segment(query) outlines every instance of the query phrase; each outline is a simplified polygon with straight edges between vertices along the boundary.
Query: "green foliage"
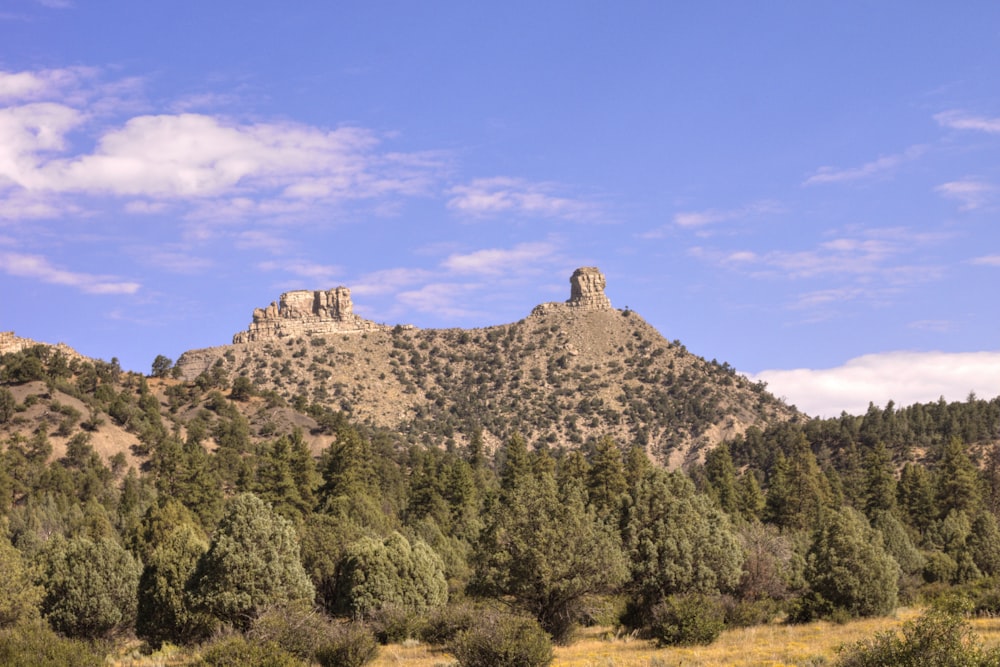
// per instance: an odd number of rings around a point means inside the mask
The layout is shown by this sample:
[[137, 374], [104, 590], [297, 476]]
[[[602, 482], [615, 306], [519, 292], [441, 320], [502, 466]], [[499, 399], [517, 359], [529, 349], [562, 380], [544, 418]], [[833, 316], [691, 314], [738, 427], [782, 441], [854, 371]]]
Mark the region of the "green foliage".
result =
[[695, 594], [670, 596], [652, 607], [648, 619], [647, 633], [661, 646], [683, 646], [711, 644], [721, 633], [725, 625], [725, 611], [721, 602], [717, 597]]
[[384, 539], [362, 538], [348, 547], [341, 565], [341, 575], [339, 581], [339, 594], [343, 611], [355, 617], [364, 618], [387, 606], [395, 606], [406, 610], [419, 611], [444, 604], [447, 600], [447, 582], [444, 575], [444, 564], [438, 555], [420, 539], [411, 543], [397, 531]]
[[582, 497], [560, 499], [554, 475], [543, 467], [536, 475], [512, 454], [521, 455], [519, 444], [512, 440], [514, 447], [508, 447], [508, 458], [501, 493], [487, 509], [487, 523], [473, 554], [474, 574], [470, 587], [475, 594], [495, 597], [510, 596], [520, 608], [534, 615], [556, 641], [565, 641], [582, 615], [586, 597], [609, 591], [621, 584], [626, 577], [626, 565], [618, 535], [586, 508]]
[[904, 624], [901, 635], [893, 631], [879, 633], [869, 639], [863, 640], [845, 649], [835, 665], [840, 667], [994, 667], [1000, 664], [1000, 649], [985, 650], [980, 640], [963, 618], [960, 610], [952, 606], [934, 607], [915, 620]]
[[647, 609], [669, 595], [687, 593], [717, 594], [735, 589], [740, 579], [743, 551], [727, 517], [707, 497], [696, 492], [690, 480], [682, 474], [653, 470], [632, 491], [631, 502], [627, 505], [624, 518], [624, 542], [631, 564], [631, 578], [629, 588], [641, 609]]
[[473, 628], [477, 626], [485, 610], [467, 602], [449, 604], [435, 609], [430, 612], [421, 630], [420, 638], [427, 643], [437, 646], [448, 645], [459, 633]]
[[29, 665], [33, 667], [99, 667], [106, 664], [103, 656], [88, 642], [58, 636], [45, 622], [36, 621], [0, 629], [0, 665], [14, 667]]
[[21, 623], [39, 620], [39, 608], [44, 590], [33, 582], [33, 571], [28, 567], [19, 551], [4, 537], [0, 535], [0, 628], [5, 628]]
[[163, 355], [157, 355], [151, 365], [151, 377], [162, 378], [168, 377], [173, 367], [173, 361], [169, 358]]
[[199, 558], [208, 550], [208, 541], [195, 524], [190, 514], [177, 501], [168, 501], [164, 507], [153, 506], [147, 513], [144, 523], [146, 540], [144, 544], [145, 564], [138, 588], [138, 611], [136, 623], [137, 636], [146, 640], [155, 648], [165, 641], [176, 643], [190, 643], [208, 635], [213, 625], [211, 617], [193, 610], [186, 587], [196, 568]]
[[297, 538], [291, 524], [253, 494], [243, 494], [231, 500], [214, 536], [208, 551], [200, 558], [190, 584], [194, 606], [236, 627], [246, 628], [257, 615], [270, 606], [292, 603], [298, 601], [313, 602], [314, 590], [301, 564]]
[[328, 634], [324, 644], [319, 647], [315, 654], [315, 660], [323, 667], [361, 667], [374, 659], [378, 652], [378, 645], [372, 632], [362, 624], [353, 622], [335, 625]]
[[528, 617], [499, 613], [492, 613], [484, 615], [477, 627], [458, 633], [449, 646], [449, 650], [455, 657], [461, 667], [544, 667], [553, 661], [552, 645], [548, 637], [536, 621]]
[[805, 576], [810, 589], [797, 615], [802, 620], [817, 616], [844, 615], [851, 617], [864, 617], [888, 614], [896, 607], [900, 567], [885, 550], [879, 535], [870, 528], [862, 515], [848, 508], [829, 513], [817, 531], [807, 557]]
[[7, 387], [0, 387], [0, 424], [4, 424], [12, 419], [16, 412], [17, 402], [12, 393]]
[[42, 582], [46, 591], [41, 605], [43, 613], [54, 629], [71, 637], [94, 639], [108, 636], [131, 628], [135, 620], [140, 566], [132, 556], [115, 541], [107, 538], [94, 541], [84, 537], [75, 537], [68, 540], [54, 539], [47, 548]]
[[199, 661], [194, 664], [198, 667], [231, 667], [235, 665], [242, 667], [305, 667], [305, 663], [272, 642], [263, 644], [254, 642], [237, 633], [220, 639], [214, 642], [204, 650]]

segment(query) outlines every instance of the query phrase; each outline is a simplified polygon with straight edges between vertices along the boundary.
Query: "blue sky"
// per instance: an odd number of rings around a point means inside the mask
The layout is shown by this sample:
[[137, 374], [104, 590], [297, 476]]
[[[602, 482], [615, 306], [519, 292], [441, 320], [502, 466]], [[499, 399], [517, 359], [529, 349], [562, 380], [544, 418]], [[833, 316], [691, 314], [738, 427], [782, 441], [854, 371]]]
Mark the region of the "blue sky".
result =
[[537, 303], [568, 298], [568, 277], [576, 266], [598, 265], [608, 277], [608, 295], [699, 355], [730, 363], [813, 415], [865, 410], [866, 405], [1000, 395], [1000, 229], [1000, 6], [995, 3], [865, 2], [302, 2], [6, 0], [0, 11], [0, 329], [48, 342], [64, 341], [84, 353], [147, 372], [154, 357], [228, 342], [258, 308], [290, 289], [351, 286], [356, 312], [376, 321], [431, 327], [473, 327], [517, 321]]

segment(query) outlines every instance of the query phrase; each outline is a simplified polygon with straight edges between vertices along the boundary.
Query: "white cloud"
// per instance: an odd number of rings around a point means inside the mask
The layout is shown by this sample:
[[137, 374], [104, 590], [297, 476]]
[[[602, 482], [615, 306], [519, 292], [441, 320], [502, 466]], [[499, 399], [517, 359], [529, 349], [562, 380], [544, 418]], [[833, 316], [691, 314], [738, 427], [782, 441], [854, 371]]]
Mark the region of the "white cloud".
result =
[[35, 71], [13, 72], [0, 71], [0, 102], [27, 101], [45, 99], [58, 94], [65, 89], [75, 87], [81, 79], [94, 75], [96, 70], [89, 68], [78, 67], [76, 68], [52, 69]]
[[143, 260], [154, 266], [158, 267], [172, 273], [183, 274], [196, 274], [201, 273], [213, 266], [215, 262], [209, 258], [201, 257], [182, 252], [154, 251], [148, 251], [142, 253]]
[[510, 249], [485, 249], [466, 254], [452, 254], [442, 264], [444, 268], [457, 273], [496, 276], [508, 273], [516, 273], [535, 268], [541, 263], [551, 260], [556, 250], [553, 244], [542, 242], [522, 243]]
[[753, 380], [767, 382], [769, 391], [784, 398], [811, 416], [834, 417], [845, 411], [851, 414], [863, 414], [871, 401], [882, 407], [891, 399], [899, 406], [935, 401], [942, 397], [950, 401], [964, 400], [971, 390], [983, 397], [1000, 396], [1000, 352], [947, 353], [939, 352], [892, 352], [857, 357], [838, 367], [827, 369], [768, 370], [748, 376]]
[[964, 211], [979, 209], [989, 201], [996, 188], [988, 183], [975, 180], [962, 180], [949, 182], [936, 187], [935, 191], [945, 197], [958, 200], [960, 204], [960, 209]]
[[975, 265], [990, 266], [995, 266], [1000, 267], [1000, 255], [987, 255], [989, 256], [984, 256], [973, 259], [971, 263]]
[[7, 252], [0, 254], [0, 270], [12, 276], [37, 279], [47, 283], [68, 286], [90, 294], [134, 294], [142, 286], [136, 282], [121, 281], [111, 276], [98, 275], [68, 271], [54, 266], [41, 256]]
[[471, 295], [480, 290], [484, 286], [479, 284], [445, 283], [429, 283], [418, 289], [401, 292], [396, 299], [403, 305], [421, 312], [432, 313], [440, 316], [462, 318], [483, 314], [479, 311], [466, 307], [465, 303]]
[[[245, 123], [219, 116], [193, 113], [126, 115], [132, 106], [121, 96], [131, 94], [139, 82], [131, 78], [107, 84], [88, 80], [96, 71], [83, 68], [0, 74], [0, 137], [0, 199], [9, 200], [28, 193], [50, 206], [49, 213], [65, 210], [50, 203], [59, 197], [76, 199], [109, 196], [123, 199], [128, 212], [153, 211], [166, 200], [182, 203], [181, 217], [243, 219], [247, 217], [315, 215], [317, 206], [329, 206], [348, 201], [371, 200], [385, 211], [393, 197], [427, 196], [441, 177], [448, 156], [434, 152], [403, 153], [384, 150], [383, 137], [365, 128], [347, 126], [330, 129], [287, 122]], [[91, 150], [72, 150], [96, 124], [93, 120], [102, 119]], [[15, 217], [22, 208], [7, 205], [6, 217]], [[24, 217], [38, 216], [29, 209], [24, 209]]]
[[765, 214], [780, 212], [782, 207], [775, 202], [763, 200], [733, 209], [711, 209], [700, 211], [678, 212], [674, 217], [674, 223], [679, 226], [689, 228], [698, 227]]
[[815, 173], [803, 182], [804, 186], [833, 183], [847, 182], [868, 179], [891, 171], [905, 163], [919, 158], [926, 150], [925, 146], [917, 145], [909, 148], [902, 153], [879, 157], [875, 160], [854, 168], [840, 168], [829, 166], [820, 167]]
[[583, 200], [555, 195], [556, 186], [548, 183], [533, 183], [522, 179], [505, 177], [474, 179], [470, 184], [457, 186], [450, 189], [451, 199], [447, 202], [448, 207], [461, 213], [477, 217], [491, 216], [505, 213], [582, 221], [595, 219], [599, 211], [595, 204]]
[[1000, 133], [1000, 118], [993, 118], [971, 115], [959, 110], [949, 110], [935, 115], [934, 118], [940, 125], [953, 129], [981, 131], [993, 134]]
[[343, 270], [339, 266], [318, 264], [304, 260], [286, 259], [279, 261], [268, 261], [257, 263], [257, 269], [264, 271], [281, 271], [307, 279], [322, 286], [330, 285], [339, 280]]
[[393, 268], [367, 274], [361, 277], [358, 282], [351, 285], [352, 293], [360, 295], [378, 295], [398, 293], [402, 288], [411, 287], [425, 282], [434, 278], [434, 272], [422, 269], [402, 268]]

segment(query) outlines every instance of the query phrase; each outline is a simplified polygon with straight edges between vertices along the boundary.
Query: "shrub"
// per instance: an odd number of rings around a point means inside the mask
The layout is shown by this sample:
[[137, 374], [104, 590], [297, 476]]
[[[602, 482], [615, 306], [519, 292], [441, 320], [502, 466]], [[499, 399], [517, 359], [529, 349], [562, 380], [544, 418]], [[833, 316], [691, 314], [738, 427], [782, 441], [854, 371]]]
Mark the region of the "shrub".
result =
[[984, 650], [979, 638], [964, 620], [961, 612], [955, 604], [945, 604], [931, 609], [919, 618], [903, 625], [902, 636], [893, 631], [879, 633], [867, 640], [863, 640], [844, 650], [841, 657], [836, 664], [841, 667], [881, 667], [889, 664], [895, 667], [983, 667], [1000, 665], [1000, 649]]
[[486, 615], [477, 626], [459, 633], [450, 644], [449, 648], [461, 667], [543, 667], [551, 663], [553, 656], [552, 644], [548, 636], [532, 617], [498, 613]]
[[717, 598], [696, 594], [667, 597], [652, 608], [648, 626], [649, 635], [661, 646], [707, 645], [713, 642], [723, 630], [725, 623], [723, 606]]
[[426, 643], [438, 646], [446, 645], [450, 642], [461, 632], [474, 628], [480, 621], [483, 611], [468, 603], [451, 604], [434, 610], [428, 617], [421, 631], [421, 639]]
[[374, 659], [378, 652], [378, 646], [374, 634], [361, 623], [353, 622], [334, 626], [328, 634], [325, 642], [315, 653], [315, 660], [323, 667], [360, 667]]
[[369, 615], [370, 625], [379, 642], [383, 644], [396, 643], [419, 635], [423, 619], [412, 610], [399, 605], [392, 604], [381, 607]]
[[229, 667], [236, 665], [243, 667], [304, 667], [304, 663], [299, 660], [276, 644], [271, 642], [261, 644], [251, 641], [239, 634], [235, 634], [219, 640], [210, 645], [203, 653], [200, 660], [195, 663], [198, 667]]
[[304, 604], [273, 607], [255, 619], [247, 635], [251, 639], [261, 644], [274, 643], [289, 653], [305, 661], [313, 657], [318, 648], [326, 642], [331, 631], [330, 621], [321, 613], [314, 610]]
[[105, 664], [104, 657], [99, 655], [87, 642], [59, 637], [46, 623], [36, 622], [21, 624], [0, 631], [0, 665], [31, 665], [35, 667], [98, 667]]

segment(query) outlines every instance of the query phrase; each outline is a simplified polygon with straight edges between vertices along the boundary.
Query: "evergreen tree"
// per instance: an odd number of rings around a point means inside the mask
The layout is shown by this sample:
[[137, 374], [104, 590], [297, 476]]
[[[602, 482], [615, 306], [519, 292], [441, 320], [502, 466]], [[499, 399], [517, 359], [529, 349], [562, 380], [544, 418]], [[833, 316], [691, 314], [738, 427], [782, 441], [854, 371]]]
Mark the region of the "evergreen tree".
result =
[[582, 603], [587, 596], [612, 590], [624, 580], [626, 571], [618, 536], [586, 508], [581, 494], [561, 502], [554, 476], [548, 473], [535, 477], [524, 459], [523, 439], [513, 438], [508, 443], [508, 455], [502, 482], [502, 497], [495, 498], [487, 510], [486, 525], [473, 554], [474, 574], [470, 587], [475, 594], [490, 596], [509, 596], [519, 606], [536, 617], [541, 625], [558, 641], [564, 641], [583, 612]]
[[384, 539], [363, 538], [348, 546], [340, 567], [339, 594], [341, 610], [357, 618], [364, 618], [387, 606], [419, 612], [445, 604], [449, 595], [442, 559], [423, 540], [415, 540], [412, 544], [397, 532]]
[[712, 496], [716, 499], [723, 510], [731, 516], [738, 516], [740, 512], [740, 499], [737, 487], [736, 471], [727, 442], [723, 442], [706, 454], [704, 467], [706, 478], [710, 486]]
[[197, 608], [244, 630], [260, 611], [270, 606], [302, 601], [311, 603], [315, 592], [302, 566], [297, 537], [290, 523], [253, 494], [243, 494], [230, 501], [207, 552], [200, 558], [191, 582], [192, 597]]
[[623, 517], [624, 545], [632, 567], [629, 587], [639, 608], [647, 610], [668, 595], [694, 593], [715, 594], [732, 591], [740, 580], [743, 552], [727, 517], [705, 496], [696, 492], [690, 480], [684, 474], [653, 470], [634, 490]]
[[108, 539], [93, 541], [85, 537], [75, 537], [68, 540], [56, 539], [47, 546], [43, 579], [45, 593], [42, 603], [42, 611], [54, 629], [69, 636], [92, 639], [101, 638], [131, 628], [135, 620], [140, 566], [130, 554], [115, 541]]
[[610, 436], [604, 436], [596, 442], [587, 479], [588, 503], [600, 518], [614, 523], [618, 521], [621, 503], [627, 487], [621, 451], [618, 446]]
[[897, 602], [899, 566], [884, 549], [880, 537], [868, 525], [864, 517], [849, 507], [825, 515], [807, 555], [805, 577], [810, 589], [802, 608], [804, 617], [829, 615], [839, 611], [855, 618], [888, 614], [895, 608]]

